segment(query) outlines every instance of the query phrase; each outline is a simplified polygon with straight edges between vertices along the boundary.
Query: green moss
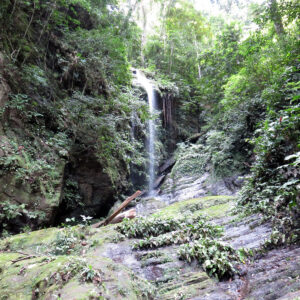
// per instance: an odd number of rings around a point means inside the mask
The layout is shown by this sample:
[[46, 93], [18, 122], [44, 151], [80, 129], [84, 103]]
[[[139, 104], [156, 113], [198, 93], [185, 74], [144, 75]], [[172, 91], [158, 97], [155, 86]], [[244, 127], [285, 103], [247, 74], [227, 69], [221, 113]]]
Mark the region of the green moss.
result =
[[201, 213], [205, 214], [211, 218], [220, 218], [226, 216], [231, 210], [233, 206], [233, 202], [227, 202], [229, 203], [219, 204], [221, 205], [216, 205], [206, 208], [201, 211]]
[[87, 260], [88, 264], [92, 264], [94, 268], [100, 269], [104, 273], [105, 289], [109, 290], [109, 295], [114, 299], [124, 299], [123, 291], [126, 291], [126, 299], [138, 300], [139, 299], [149, 299], [142, 296], [146, 293], [154, 292], [154, 287], [150, 283], [143, 279], [135, 275], [130, 269], [125, 266], [121, 264], [116, 263], [109, 258], [101, 257], [102, 250], [98, 251], [92, 253], [87, 256]]
[[89, 299], [90, 296], [94, 296], [99, 295], [100, 289], [99, 290], [95, 288], [95, 286], [91, 283], [79, 284], [77, 280], [73, 279], [67, 283], [63, 288], [64, 289], [59, 290], [61, 300], [62, 299]]
[[50, 228], [42, 230], [36, 231], [35, 231], [28, 233], [19, 234], [2, 240], [0, 242], [0, 249], [7, 249], [7, 248], [14, 251], [17, 250], [25, 250], [23, 249], [31, 250], [35, 250], [39, 246], [47, 247], [50, 243], [54, 241], [56, 235], [60, 229], [56, 228]]
[[[80, 280], [80, 269], [75, 270], [75, 274], [68, 279], [61, 274], [68, 274], [70, 264], [78, 261], [80, 265], [80, 257], [76, 256], [61, 256], [53, 258], [45, 257], [39, 257], [22, 260], [13, 264], [12, 261], [23, 255], [16, 253], [0, 253], [0, 259], [2, 271], [0, 278], [0, 299], [19, 299], [26, 300], [32, 299], [33, 293], [37, 293], [39, 299], [47, 299], [52, 296], [60, 294], [62, 299], [87, 299], [91, 296], [109, 295], [114, 299], [124, 299], [123, 295], [125, 290], [127, 299], [143, 299], [138, 295], [143, 295], [151, 284], [133, 274], [131, 270], [122, 265], [114, 263], [111, 259], [91, 254], [85, 257], [84, 263], [91, 264], [94, 269], [101, 270], [103, 283], [85, 283]], [[111, 268], [114, 264], [118, 268]]]
[[116, 224], [112, 224], [114, 225], [110, 225], [102, 227], [95, 229], [92, 230], [93, 238], [94, 243], [98, 246], [96, 247], [99, 248], [107, 243], [114, 242], [114, 241], [116, 237], [119, 233], [115, 230]]
[[220, 217], [226, 214], [231, 207], [232, 202], [235, 198], [231, 196], [207, 196], [209, 197], [197, 198], [188, 200], [180, 202], [175, 203], [169, 206], [162, 209], [158, 212], [152, 215], [155, 217], [177, 217], [181, 215], [185, 208], [193, 204], [202, 204], [203, 209], [198, 211], [193, 212], [194, 215], [199, 214], [199, 212], [204, 213], [211, 217]]
[[3, 269], [7, 263], [8, 263], [14, 260], [18, 257], [20, 256], [20, 254], [14, 253], [0, 253], [0, 267], [2, 271]]
[[[0, 285], [0, 293], [2, 297], [6, 296], [10, 299], [32, 299], [32, 293], [38, 288], [42, 291], [47, 289], [47, 281], [44, 281], [50, 279], [51, 275], [55, 274], [63, 265], [69, 261], [69, 257], [59, 257], [53, 260], [52, 260], [47, 257], [41, 257], [25, 259], [15, 263], [12, 262], [12, 258], [15, 259], [19, 257], [23, 257], [23, 255], [14, 253], [7, 256], [7, 252], [0, 254], [0, 260], [6, 259], [5, 268], [1, 274]], [[55, 284], [52, 284], [52, 289], [55, 289]], [[14, 294], [14, 298], [10, 297]]]

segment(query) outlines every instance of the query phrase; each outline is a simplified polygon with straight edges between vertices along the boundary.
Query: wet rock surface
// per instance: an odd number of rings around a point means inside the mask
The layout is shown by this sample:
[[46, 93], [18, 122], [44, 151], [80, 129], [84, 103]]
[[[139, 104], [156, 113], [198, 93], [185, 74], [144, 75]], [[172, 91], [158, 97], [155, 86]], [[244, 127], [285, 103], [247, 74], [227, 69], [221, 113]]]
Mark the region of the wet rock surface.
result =
[[234, 195], [238, 187], [233, 184], [234, 181], [237, 186], [237, 179], [229, 178], [225, 180], [219, 180], [215, 181], [210, 178], [210, 174], [207, 172], [200, 176], [184, 176], [176, 180], [171, 177], [171, 175], [168, 175], [163, 184], [160, 191], [160, 196], [165, 202], [172, 203], [189, 199], [206, 196], [215, 195]]
[[[233, 248], [237, 249], [241, 248], [254, 249], [259, 247], [269, 238], [272, 231], [271, 225], [269, 222], [260, 224], [261, 216], [257, 214], [245, 218], [241, 221], [236, 221], [232, 220], [232, 223], [228, 223], [228, 217], [216, 221], [217, 224], [225, 226], [224, 227], [225, 232], [223, 240], [229, 243]], [[227, 223], [223, 224], [224, 220]]]
[[[288, 247], [280, 249], [273, 250], [242, 267], [244, 271], [244, 276], [237, 278], [231, 282], [225, 283], [220, 283], [219, 285], [231, 292], [231, 299], [262, 299], [266, 300], [281, 299], [297, 299], [297, 294], [299, 297], [300, 285], [300, 248]], [[195, 298], [199, 300], [203, 298]]]

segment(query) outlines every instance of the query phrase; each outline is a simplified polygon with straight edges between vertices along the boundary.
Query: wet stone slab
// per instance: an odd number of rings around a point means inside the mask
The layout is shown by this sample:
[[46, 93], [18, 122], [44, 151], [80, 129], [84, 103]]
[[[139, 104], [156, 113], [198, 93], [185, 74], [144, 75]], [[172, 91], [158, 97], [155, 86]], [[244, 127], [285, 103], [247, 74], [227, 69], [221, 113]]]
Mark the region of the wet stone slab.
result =
[[300, 248], [293, 247], [271, 250], [264, 256], [255, 260], [250, 264], [243, 266], [246, 274], [242, 277], [236, 279], [229, 283], [219, 283], [232, 292], [232, 299], [266, 300], [281, 299], [297, 299], [297, 295], [293, 298], [293, 295], [299, 294], [300, 288]]
[[261, 216], [257, 214], [247, 217], [241, 221], [231, 222], [233, 223], [227, 223], [224, 227], [224, 235], [223, 240], [229, 243], [232, 247], [236, 249], [243, 248], [252, 249], [260, 247], [268, 238], [269, 240], [272, 230], [270, 221], [260, 224]]

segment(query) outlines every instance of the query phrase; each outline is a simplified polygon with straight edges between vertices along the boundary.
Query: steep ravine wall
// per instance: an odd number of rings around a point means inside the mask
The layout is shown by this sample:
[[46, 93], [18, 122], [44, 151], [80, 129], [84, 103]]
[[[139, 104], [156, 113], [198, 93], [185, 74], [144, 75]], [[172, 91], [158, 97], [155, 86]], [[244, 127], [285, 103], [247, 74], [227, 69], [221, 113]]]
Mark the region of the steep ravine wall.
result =
[[[9, 1], [3, 1], [3, 16], [7, 15], [7, 23], [1, 22], [0, 61], [0, 235], [57, 224], [68, 216], [90, 215], [94, 217], [104, 217], [116, 200], [115, 195], [121, 192], [127, 184], [128, 171], [121, 150], [116, 155], [117, 164], [108, 167], [110, 153], [107, 149], [110, 144], [108, 129], [97, 128], [92, 122], [97, 119], [97, 124], [106, 127], [100, 122], [109, 118], [114, 120], [113, 115], [123, 116], [123, 111], [106, 107], [121, 96], [116, 91], [113, 97], [108, 87], [105, 66], [100, 63], [103, 55], [111, 64], [108, 52], [100, 53], [91, 47], [84, 50], [80, 49], [83, 45], [80, 34], [90, 35], [97, 39], [92, 33], [99, 25], [99, 20], [95, 15], [79, 5], [56, 7], [56, 0], [53, 7], [22, 2], [14, 8]], [[118, 63], [127, 71], [127, 60], [121, 56]], [[124, 118], [119, 134], [127, 130], [128, 121]], [[119, 169], [116, 178], [109, 175], [109, 168]], [[92, 66], [88, 64], [91, 52], [94, 60]], [[108, 154], [104, 157], [98, 149], [104, 149]], [[56, 19], [61, 17], [66, 20], [62, 24]], [[78, 43], [73, 42], [75, 36], [79, 39]], [[110, 85], [116, 84], [112, 80]], [[55, 8], [55, 13], [50, 11]]]
[[[16, 233], [26, 227], [36, 228], [43, 225], [59, 224], [64, 221], [66, 217], [78, 217], [82, 214], [100, 217], [105, 216], [115, 201], [114, 195], [116, 191], [111, 180], [93, 152], [79, 154], [70, 150], [67, 156], [59, 154], [56, 148], [47, 146], [48, 140], [40, 140], [38, 136], [30, 135], [17, 110], [9, 109], [4, 112], [0, 121], [0, 208], [0, 231], [5, 230]], [[9, 100], [10, 87], [6, 83], [3, 72], [0, 76], [1, 80], [0, 89], [0, 105], [3, 110]], [[51, 155], [51, 167], [44, 169], [37, 163], [47, 164], [46, 155]], [[75, 184], [77, 189], [70, 190], [66, 184], [70, 179]], [[46, 173], [53, 172], [53, 176]]]

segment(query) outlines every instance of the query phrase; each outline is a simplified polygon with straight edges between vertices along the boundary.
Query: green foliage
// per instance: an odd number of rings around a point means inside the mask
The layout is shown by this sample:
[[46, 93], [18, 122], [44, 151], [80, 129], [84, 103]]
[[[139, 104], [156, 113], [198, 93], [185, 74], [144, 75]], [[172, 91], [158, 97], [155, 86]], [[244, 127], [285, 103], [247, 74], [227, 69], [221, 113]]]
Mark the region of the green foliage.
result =
[[[26, 205], [24, 204], [17, 204], [7, 201], [5, 201], [0, 204], [0, 224], [1, 236], [5, 237], [10, 235], [11, 231], [14, 231], [14, 228], [12, 228], [11, 223], [17, 222], [18, 219], [25, 219], [32, 222], [34, 221], [41, 220], [45, 217], [43, 213], [42, 212], [34, 211], [26, 209]], [[25, 225], [22, 229], [24, 231], [32, 230], [30, 229], [32, 228], [28, 226], [30, 225]]]
[[38, 217], [38, 214], [35, 212], [29, 212], [25, 207], [27, 206], [24, 204], [14, 204], [7, 201], [6, 201], [2, 203], [1, 202], [0, 209], [1, 207], [0, 218], [2, 222], [14, 219], [19, 216], [24, 215], [28, 216], [29, 218], [34, 219]]
[[205, 171], [209, 170], [214, 178], [223, 178], [243, 170], [244, 166], [241, 163], [241, 158], [237, 156], [239, 155], [234, 153], [235, 142], [230, 135], [228, 135], [223, 131], [210, 130], [200, 138], [196, 144], [183, 143], [179, 144], [175, 154], [176, 154], [176, 163], [172, 170], [171, 176], [174, 178], [180, 178], [181, 176], [198, 175], [202, 175]]
[[167, 219], [157, 218], [147, 218], [141, 217], [133, 221], [125, 218], [121, 224], [117, 226], [117, 230], [121, 233], [130, 238], [138, 237], [139, 238], [144, 237], [157, 236], [167, 232], [173, 231], [181, 228], [185, 223], [185, 219], [177, 219], [171, 218]]
[[192, 204], [188, 204], [181, 209], [181, 212], [184, 214], [188, 213], [192, 213], [200, 210], [203, 209], [203, 203], [190, 203]]
[[74, 57], [74, 64], [65, 68], [65, 72], [71, 72], [70, 66], [74, 71], [73, 76], [83, 71], [84, 69], [84, 77], [86, 81], [85, 88], [93, 91], [97, 91], [97, 86], [94, 84], [101, 84], [101, 82], [111, 81], [116, 85], [128, 85], [130, 81], [129, 65], [127, 61], [127, 55], [124, 42], [116, 33], [114, 27], [108, 27], [104, 28], [100, 27], [99, 28], [87, 31], [88, 30], [81, 29], [66, 35], [66, 38], [69, 42], [71, 47], [76, 50], [76, 57]]
[[234, 264], [239, 262], [239, 259], [235, 250], [231, 247], [221, 242], [214, 240], [206, 238], [202, 238], [195, 241], [181, 246], [178, 252], [180, 258], [189, 262], [193, 260], [197, 260], [202, 266], [205, 271], [211, 276], [213, 276], [219, 279], [226, 278], [233, 276], [236, 271], [234, 267]]
[[200, 175], [204, 173], [206, 167], [209, 160], [209, 153], [205, 151], [205, 147], [202, 144], [192, 145], [181, 143], [183, 144], [178, 144], [178, 148], [176, 151], [176, 163], [172, 170], [171, 176], [175, 178], [180, 178], [181, 176], [195, 174]]
[[[9, 136], [10, 141], [1, 148], [0, 165], [0, 175], [4, 177], [12, 176], [12, 187], [17, 183], [19, 190], [34, 194], [39, 201], [31, 201], [30, 206], [39, 209], [41, 205], [49, 204], [52, 208], [58, 204], [63, 180], [63, 169], [66, 164], [83, 153], [89, 153], [101, 166], [108, 175], [116, 191], [129, 186], [128, 181], [131, 169], [135, 167], [143, 170], [145, 163], [143, 142], [133, 140], [130, 131], [132, 123], [132, 116], [135, 115], [138, 128], [142, 141], [145, 130], [145, 121], [149, 117], [147, 106], [139, 99], [140, 93], [132, 88], [129, 56], [137, 56], [138, 46], [127, 47], [134, 42], [139, 45], [140, 33], [138, 27], [125, 16], [114, 0], [59, 0], [11, 1], [5, 0], [0, 3], [1, 42], [0, 40], [1, 62], [5, 67], [1, 73], [11, 90], [11, 95], [1, 108], [1, 134]], [[69, 211], [83, 205], [79, 195], [79, 187], [73, 182], [66, 182], [63, 193], [64, 201]]]
[[80, 206], [83, 206], [82, 199], [82, 198], [79, 193], [79, 189], [78, 182], [75, 181], [70, 179], [67, 179], [64, 185], [64, 189], [62, 201], [66, 204], [66, 209], [74, 209]]
[[145, 47], [145, 57], [148, 59], [147, 62], [149, 66], [154, 65], [164, 73], [169, 75], [175, 81], [184, 79], [185, 81], [190, 83], [194, 81], [197, 76], [197, 64], [195, 64], [195, 60], [197, 60], [200, 50], [200, 43], [209, 33], [209, 28], [205, 25], [203, 15], [193, 7], [194, 6], [186, 1], [178, 1], [177, 5], [170, 7], [163, 21], [161, 32], [159, 32], [149, 38]]
[[[252, 141], [256, 155], [256, 161], [252, 168], [252, 173], [247, 182], [240, 195], [238, 205], [248, 212], [257, 211], [262, 212], [268, 217], [272, 219], [274, 227], [274, 243], [277, 244], [288, 242], [290, 243], [299, 242], [299, 200], [299, 182], [300, 175], [298, 166], [299, 162], [299, 146], [300, 126], [299, 101], [298, 97], [299, 83], [291, 82], [289, 79], [294, 77], [293, 69], [288, 69], [283, 76], [286, 81], [284, 88], [281, 88], [280, 97], [273, 98], [269, 106], [268, 117], [256, 132], [256, 136]], [[276, 108], [281, 106], [283, 109], [276, 111]]]
[[61, 264], [56, 272], [52, 274], [47, 282], [49, 285], [54, 283], [59, 286], [62, 286], [74, 278], [84, 283], [85, 282], [89, 283], [91, 282], [98, 286], [104, 288], [102, 285], [102, 279], [104, 274], [100, 271], [96, 269], [91, 265], [87, 263], [85, 259], [79, 258], [75, 256], [69, 258], [65, 263]]
[[166, 35], [161, 39], [158, 34], [150, 37], [145, 52], [149, 67], [153, 70], [157, 70], [175, 82], [180, 91], [175, 97], [179, 109], [176, 118], [176, 129], [181, 138], [187, 138], [197, 131], [201, 136], [196, 144], [179, 144], [176, 154], [177, 161], [172, 171], [173, 178], [194, 174], [200, 175], [208, 169], [215, 177], [225, 177], [234, 174], [244, 174], [250, 171], [252, 165], [251, 173], [241, 194], [238, 207], [248, 213], [262, 212], [265, 217], [273, 220], [276, 243], [293, 242], [299, 239], [299, 157], [299, 39], [299, 21], [295, 13], [300, 8], [296, 1], [283, 1], [279, 0], [253, 6], [252, 13], [253, 21], [260, 29], [247, 31], [236, 23], [229, 24], [217, 18], [208, 19], [209, 26], [219, 33], [210, 37], [209, 30], [203, 33], [202, 38], [193, 36], [194, 31], [193, 24], [198, 24], [197, 28], [201, 31], [201, 16], [192, 13], [192, 9], [185, 3], [171, 8], [167, 14], [162, 32]]
[[80, 240], [77, 232], [76, 229], [75, 229], [71, 227], [67, 227], [69, 228], [65, 228], [60, 232], [58, 233], [56, 238], [54, 242], [53, 243], [53, 247], [52, 254], [57, 255], [63, 255], [75, 253], [79, 251], [81, 247]]
[[116, 186], [123, 182], [125, 177], [130, 171], [130, 164], [133, 159], [136, 165], [142, 165], [144, 161], [142, 150], [143, 146], [138, 140], [132, 140], [130, 133], [131, 119], [131, 115], [136, 109], [138, 118], [140, 111], [142, 118], [144, 104], [138, 101], [133, 93], [129, 90], [124, 89], [124, 93], [115, 93], [113, 98], [108, 102], [104, 97], [91, 97], [78, 94], [74, 94], [72, 98], [67, 101], [62, 111], [72, 126], [73, 135], [82, 142], [83, 147], [92, 147], [102, 166], [113, 182]]
[[30, 185], [31, 190], [41, 192], [45, 196], [52, 197], [55, 193], [55, 188], [59, 183], [60, 177], [55, 160], [53, 162], [53, 155], [47, 155], [35, 160], [34, 155], [36, 150], [28, 142], [24, 141], [24, 144], [19, 146], [17, 142], [11, 140], [7, 143], [2, 145], [2, 148], [5, 154], [0, 159], [0, 163], [2, 175], [9, 173], [14, 173], [17, 183], [24, 185]]
[[210, 276], [214, 276], [219, 279], [226, 278], [233, 276], [236, 271], [233, 265], [244, 259], [247, 254], [243, 251], [237, 252], [232, 248], [217, 240], [222, 234], [222, 228], [211, 224], [202, 216], [192, 218], [188, 216], [184, 218], [172, 219], [164, 219], [151, 217], [132, 220], [125, 219], [116, 229], [130, 238], [143, 238], [133, 243], [133, 249], [138, 250], [183, 244], [178, 251], [178, 257], [189, 262], [195, 259], [201, 264], [204, 269]]
[[191, 225], [189, 222], [183, 224], [182, 229], [170, 232], [170, 233], [161, 234], [157, 237], [153, 236], [149, 237], [148, 239], [140, 240], [133, 245], [133, 249], [140, 249], [155, 248], [177, 244], [182, 244], [187, 243], [194, 240], [197, 240], [208, 237], [220, 237], [222, 232], [221, 228], [212, 225], [206, 221], [201, 219], [199, 220], [193, 220]]
[[83, 281], [88, 282], [92, 282], [96, 281], [100, 282], [102, 281], [100, 272], [97, 270], [93, 269], [92, 265], [89, 265], [84, 267], [81, 273], [81, 277]]
[[1, 206], [1, 208], [2, 212], [0, 216], [2, 220], [5, 219], [9, 220], [12, 219], [16, 218], [16, 217], [21, 215], [25, 207], [24, 203], [23, 205], [18, 205], [7, 202], [4, 202]]
[[18, 117], [24, 121], [28, 121], [35, 120], [40, 117], [42, 116], [31, 103], [32, 101], [28, 95], [24, 94], [11, 94], [10, 97], [9, 101], [8, 101], [2, 106], [0, 110], [1, 118], [5, 119], [5, 115], [8, 113], [13, 113], [13, 112], [17, 113]]

